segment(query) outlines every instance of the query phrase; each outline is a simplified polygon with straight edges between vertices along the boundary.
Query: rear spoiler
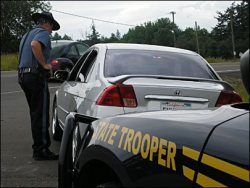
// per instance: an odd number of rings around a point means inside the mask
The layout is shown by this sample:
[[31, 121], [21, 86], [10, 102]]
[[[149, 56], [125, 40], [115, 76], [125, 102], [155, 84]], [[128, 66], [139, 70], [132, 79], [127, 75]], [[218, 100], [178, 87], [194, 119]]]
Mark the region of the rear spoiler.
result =
[[220, 80], [205, 79], [201, 78], [189, 77], [176, 77], [172, 76], [154, 75], [120, 75], [122, 76], [112, 77], [107, 78], [108, 82], [112, 84], [121, 84], [125, 81], [131, 78], [151, 78], [160, 79], [177, 80], [187, 81], [202, 82], [208, 82], [215, 83], [223, 85], [224, 89], [227, 90], [234, 90], [227, 82]]

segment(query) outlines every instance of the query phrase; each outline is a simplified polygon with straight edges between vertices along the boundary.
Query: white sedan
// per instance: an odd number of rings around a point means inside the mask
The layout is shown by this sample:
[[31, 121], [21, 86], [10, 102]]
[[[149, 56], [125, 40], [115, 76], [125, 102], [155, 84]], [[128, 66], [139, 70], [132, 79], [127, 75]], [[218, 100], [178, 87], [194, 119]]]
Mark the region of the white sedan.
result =
[[56, 92], [53, 102], [52, 132], [54, 140], [60, 140], [63, 132], [66, 116], [71, 112], [75, 112], [96, 118], [101, 118], [121, 114], [149, 111], [162, 110], [197, 109], [201, 109], [239, 102], [242, 102], [241, 98], [228, 83], [224, 82], [209, 64], [206, 60], [196, 53], [188, 50], [161, 46], [140, 44], [125, 44], [111, 43], [109, 44], [96, 44], [89, 48], [81, 57], [73, 68], [70, 73], [66, 71], [58, 71], [55, 73], [58, 78], [65, 81]]

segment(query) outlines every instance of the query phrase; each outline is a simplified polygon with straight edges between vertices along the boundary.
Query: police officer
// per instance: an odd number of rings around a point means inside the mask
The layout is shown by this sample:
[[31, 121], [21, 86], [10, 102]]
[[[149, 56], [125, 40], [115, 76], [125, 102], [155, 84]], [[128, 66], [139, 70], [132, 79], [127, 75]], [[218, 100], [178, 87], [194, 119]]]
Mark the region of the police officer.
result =
[[47, 78], [52, 71], [52, 66], [48, 63], [51, 46], [50, 35], [52, 32], [52, 30], [58, 30], [60, 27], [59, 23], [55, 20], [50, 12], [44, 12], [40, 13], [36, 13], [31, 16], [37, 25], [38, 26], [25, 34], [22, 39], [20, 43], [19, 50], [19, 58], [18, 75], [19, 83], [24, 92], [29, 106], [31, 122], [31, 126], [33, 141], [33, 156], [34, 160], [57, 160], [59, 156], [48, 150], [51, 143], [49, 132], [49, 94]]

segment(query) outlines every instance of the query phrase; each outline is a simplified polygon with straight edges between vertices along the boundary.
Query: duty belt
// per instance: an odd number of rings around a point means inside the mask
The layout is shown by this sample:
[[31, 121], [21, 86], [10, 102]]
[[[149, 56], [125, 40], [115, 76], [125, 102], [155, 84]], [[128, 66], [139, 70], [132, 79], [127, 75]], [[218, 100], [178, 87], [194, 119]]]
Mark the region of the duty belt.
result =
[[38, 73], [38, 70], [35, 68], [19, 68], [19, 73]]

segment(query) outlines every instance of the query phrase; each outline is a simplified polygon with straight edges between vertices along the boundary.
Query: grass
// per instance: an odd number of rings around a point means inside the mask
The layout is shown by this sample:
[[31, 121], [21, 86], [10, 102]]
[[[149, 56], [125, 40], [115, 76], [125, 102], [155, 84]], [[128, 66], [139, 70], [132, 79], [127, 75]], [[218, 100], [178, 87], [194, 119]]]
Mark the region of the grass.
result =
[[245, 88], [241, 79], [241, 77], [239, 73], [231, 73], [227, 74], [221, 74], [220, 77], [225, 81], [229, 83], [242, 98], [243, 102], [249, 102], [250, 99], [248, 94]]
[[[232, 74], [224, 74], [220, 75], [222, 79], [231, 84], [236, 91], [242, 98], [244, 102], [249, 102], [249, 96], [246, 91], [241, 80], [240, 74], [239, 73], [236, 73]], [[18, 55], [17, 53], [15, 54], [1, 54], [1, 68], [0, 70], [3, 71], [17, 70], [18, 62]], [[209, 63], [228, 62], [239, 62], [239, 59], [226, 60], [222, 58], [214, 58], [210, 57], [206, 59]]]
[[240, 62], [240, 59], [239, 58], [231, 59], [226, 59], [219, 57], [218, 58], [212, 57], [207, 57], [209, 58], [204, 58], [208, 61], [206, 62], [212, 63], [216, 63], [229, 62], [227, 63], [232, 62]]
[[1, 54], [1, 68], [0, 70], [3, 71], [17, 70], [18, 64], [18, 54], [16, 53], [14, 54]]

